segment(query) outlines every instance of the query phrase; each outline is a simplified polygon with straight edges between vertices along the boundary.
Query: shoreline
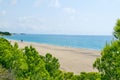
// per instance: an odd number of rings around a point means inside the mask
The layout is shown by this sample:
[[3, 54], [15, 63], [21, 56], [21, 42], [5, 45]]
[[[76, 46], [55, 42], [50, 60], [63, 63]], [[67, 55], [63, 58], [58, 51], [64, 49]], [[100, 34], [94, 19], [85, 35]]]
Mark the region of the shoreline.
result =
[[25, 48], [23, 47], [32, 45], [39, 53], [39, 54], [44, 55], [47, 53], [49, 53], [53, 55], [55, 57], [59, 59], [60, 65], [60, 69], [66, 72], [74, 72], [75, 74], [79, 74], [81, 72], [96, 72], [97, 70], [92, 68], [93, 62], [97, 59], [95, 58], [100, 57], [100, 51], [90, 49], [78, 48], [65, 47], [53, 45], [46, 44], [42, 44], [34, 42], [23, 42], [16, 40], [8, 39], [13, 45], [16, 41], [18, 44], [20, 49], [21, 48]]
[[[65, 46], [52, 44], [41, 43], [37, 42], [25, 41], [23, 39], [23, 42], [28, 43], [32, 43], [44, 45], [51, 46], [60, 47], [69, 48], [74, 49], [72, 48], [77, 49], [82, 49], [85, 50], [83, 49], [87, 50], [85, 49], [89, 50], [98, 51], [102, 51], [100, 50], [89, 48], [76, 47], [69, 46]], [[10, 41], [11, 40], [12, 41], [21, 42], [21, 40], [17, 40], [11, 39], [5, 38]]]

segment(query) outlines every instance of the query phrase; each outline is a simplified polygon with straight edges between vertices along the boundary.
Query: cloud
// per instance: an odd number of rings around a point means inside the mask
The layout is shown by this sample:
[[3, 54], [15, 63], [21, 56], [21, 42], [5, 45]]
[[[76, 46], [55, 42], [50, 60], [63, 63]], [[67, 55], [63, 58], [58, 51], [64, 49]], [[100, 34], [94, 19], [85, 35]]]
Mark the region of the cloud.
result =
[[3, 31], [7, 31], [9, 27], [10, 23], [9, 25], [9, 22], [5, 21], [0, 21], [0, 30]]
[[42, 1], [43, 0], [35, 0], [34, 5], [35, 7], [39, 7], [41, 5]]
[[63, 8], [63, 10], [67, 15], [71, 21], [74, 21], [75, 19], [76, 13], [76, 9], [74, 8], [65, 7], [67, 8]]
[[36, 24], [39, 23], [37, 24], [41, 23], [41, 21], [38, 17], [34, 16], [22, 16], [24, 17], [19, 17], [18, 20], [18, 22], [23, 23], [30, 24], [34, 23], [32, 24]]
[[44, 32], [46, 28], [44, 24], [43, 26], [43, 21], [40, 17], [36, 16], [23, 16], [19, 17], [14, 18], [14, 20], [12, 20], [8, 21], [10, 20], [1, 20], [0, 18], [0, 30], [4, 31], [8, 31], [18, 33], [24, 32], [27, 33], [37, 33]]
[[5, 16], [7, 12], [4, 10], [0, 12], [0, 16]]
[[49, 6], [50, 7], [60, 8], [60, 4], [59, 0], [51, 0], [51, 2]]
[[16, 5], [17, 4], [17, 0], [12, 0], [11, 3], [12, 5]]
[[2, 22], [0, 24], [0, 28], [7, 27], [7, 24]]
[[69, 14], [75, 14], [76, 12], [77, 11], [73, 8], [63, 8], [64, 12], [68, 13]]
[[43, 26], [42, 22], [39, 18], [38, 20], [38, 17], [32, 16], [22, 16], [24, 17], [20, 17], [19, 16], [17, 25], [20, 26], [23, 31], [25, 30], [26, 32], [26, 30], [30, 32], [31, 31], [40, 31], [38, 30], [43, 28]]
[[74, 21], [75, 20], [75, 16], [73, 15], [71, 15], [70, 18], [71, 21]]

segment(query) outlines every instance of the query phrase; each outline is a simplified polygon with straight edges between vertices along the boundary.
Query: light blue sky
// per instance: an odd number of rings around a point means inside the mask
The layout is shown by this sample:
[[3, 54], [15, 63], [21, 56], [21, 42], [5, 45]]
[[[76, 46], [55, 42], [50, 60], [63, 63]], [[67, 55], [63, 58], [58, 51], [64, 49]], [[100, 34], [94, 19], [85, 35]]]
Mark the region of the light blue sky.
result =
[[18, 33], [26, 33], [45, 34], [64, 34], [91, 35], [111, 35], [113, 31], [113, 26], [114, 28], [117, 19], [120, 18], [120, 0], [0, 0], [0, 31], [8, 31]]

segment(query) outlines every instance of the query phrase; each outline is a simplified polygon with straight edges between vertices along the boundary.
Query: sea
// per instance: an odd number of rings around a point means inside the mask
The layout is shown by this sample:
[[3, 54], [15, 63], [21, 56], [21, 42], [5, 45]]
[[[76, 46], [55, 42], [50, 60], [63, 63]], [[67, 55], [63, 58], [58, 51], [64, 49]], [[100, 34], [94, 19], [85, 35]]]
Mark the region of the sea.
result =
[[16, 35], [8, 36], [2, 36], [7, 39], [20, 40], [18, 41], [22, 40], [28, 42], [34, 42], [38, 43], [47, 44], [61, 46], [67, 47], [78, 48], [83, 48], [97, 50], [102, 50], [106, 44], [106, 43], [110, 43], [114, 38], [113, 36], [108, 36], [92, 35], [56, 35], [50, 34], [52, 35], [48, 34], [14, 34]]

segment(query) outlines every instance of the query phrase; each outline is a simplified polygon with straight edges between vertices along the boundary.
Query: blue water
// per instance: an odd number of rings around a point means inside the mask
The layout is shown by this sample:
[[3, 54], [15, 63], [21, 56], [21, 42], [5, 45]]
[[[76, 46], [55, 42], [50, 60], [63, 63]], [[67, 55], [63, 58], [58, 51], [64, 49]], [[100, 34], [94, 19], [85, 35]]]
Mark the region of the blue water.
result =
[[111, 36], [95, 36], [79, 35], [46, 35], [40, 34], [42, 35], [38, 34], [28, 34], [26, 35], [18, 35], [8, 36], [4, 36], [5, 38], [10, 39], [18, 40], [22, 40], [30, 42], [35, 42], [39, 43], [48, 44], [62, 46], [70, 47], [79, 48], [84, 48], [91, 49], [100, 50], [105, 46], [106, 42], [108, 43], [114, 38]]

